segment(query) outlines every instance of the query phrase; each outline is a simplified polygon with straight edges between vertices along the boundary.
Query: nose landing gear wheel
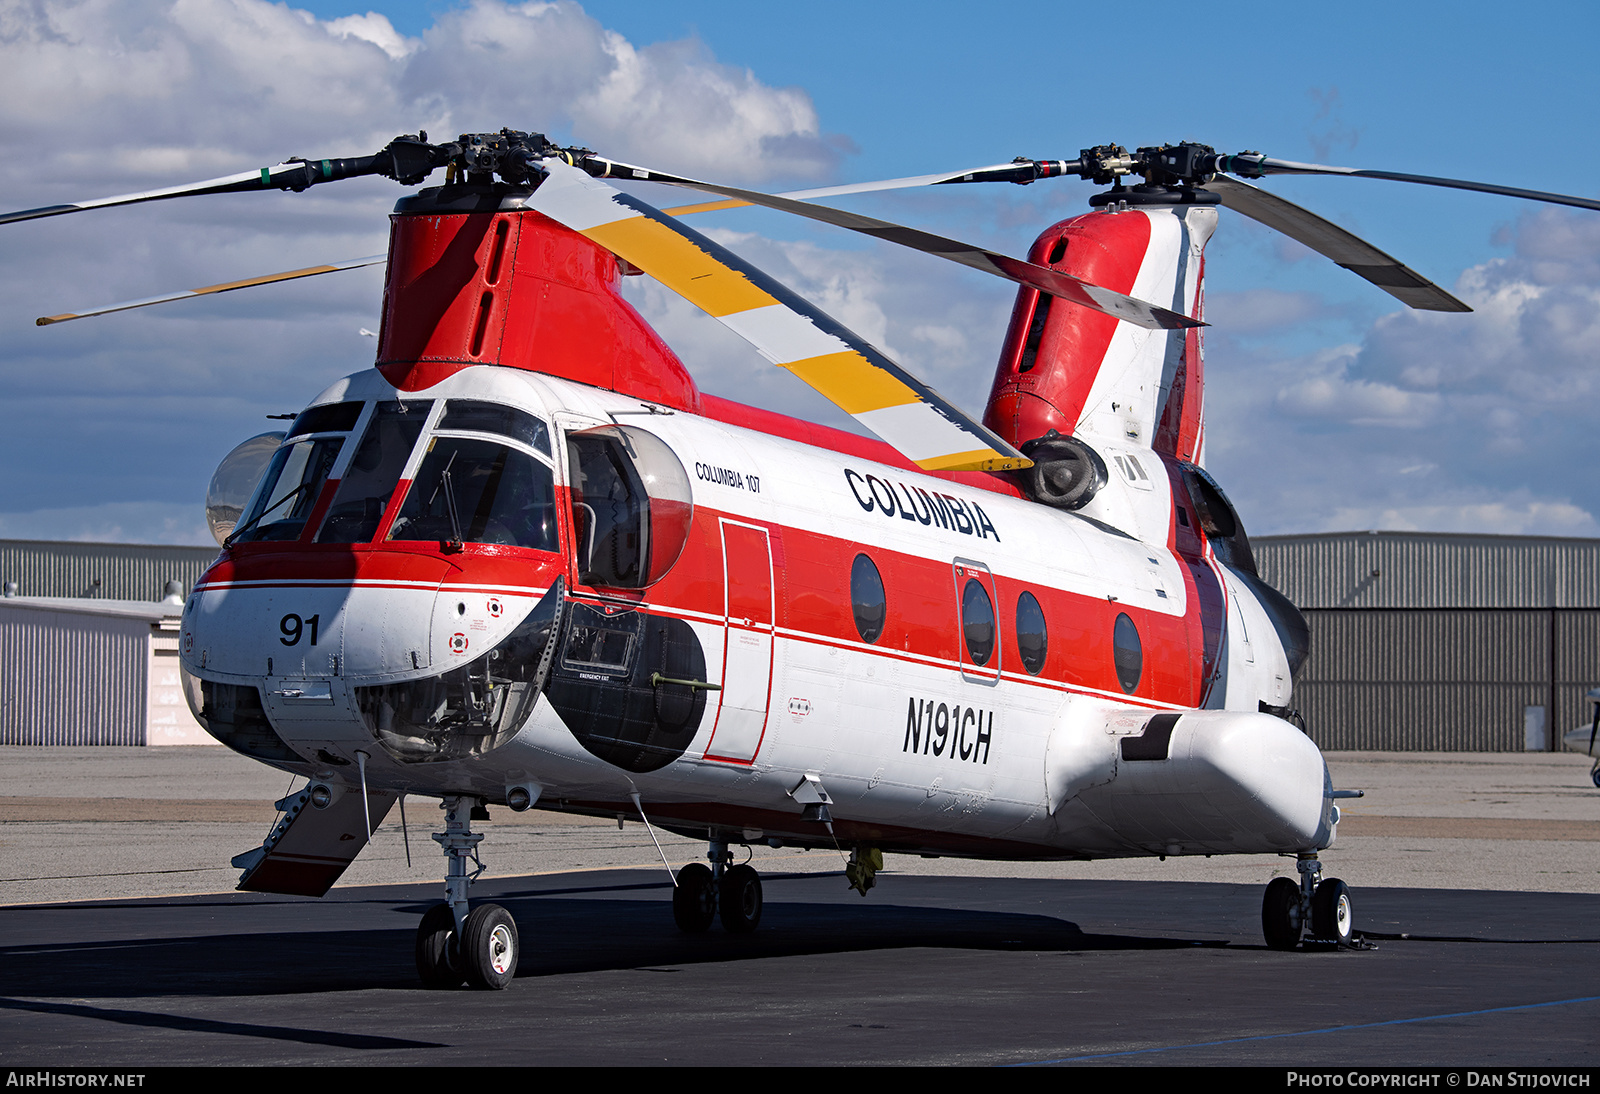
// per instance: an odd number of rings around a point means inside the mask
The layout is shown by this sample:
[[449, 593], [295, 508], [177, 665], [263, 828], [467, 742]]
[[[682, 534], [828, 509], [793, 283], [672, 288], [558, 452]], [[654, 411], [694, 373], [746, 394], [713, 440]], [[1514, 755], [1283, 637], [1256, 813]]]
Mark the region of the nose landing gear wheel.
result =
[[705, 864], [692, 863], [679, 870], [673, 896], [673, 913], [676, 924], [683, 932], [693, 934], [705, 932], [715, 919], [717, 910], [717, 891], [712, 872]]
[[511, 914], [498, 905], [484, 904], [472, 910], [465, 921], [461, 951], [461, 962], [467, 980], [472, 986], [492, 990], [502, 990], [514, 979], [520, 949], [517, 928]]
[[1269, 948], [1276, 950], [1293, 950], [1298, 946], [1304, 925], [1300, 909], [1300, 888], [1292, 879], [1280, 877], [1274, 879], [1268, 884], [1263, 901], [1262, 920], [1264, 937]]
[[1353, 911], [1348, 888], [1342, 880], [1330, 877], [1318, 885], [1312, 898], [1311, 917], [1312, 935], [1320, 941], [1346, 947], [1350, 945], [1353, 935]]
[[721, 881], [720, 912], [723, 926], [729, 933], [740, 934], [752, 932], [758, 927], [761, 916], [763, 901], [761, 885], [757, 872], [748, 865], [742, 864], [728, 868]]
[[423, 917], [416, 936], [415, 954], [418, 973], [425, 987], [432, 989], [458, 987], [462, 982], [464, 977], [459, 958], [459, 949], [455, 935], [455, 922], [450, 907], [444, 903], [430, 907]]

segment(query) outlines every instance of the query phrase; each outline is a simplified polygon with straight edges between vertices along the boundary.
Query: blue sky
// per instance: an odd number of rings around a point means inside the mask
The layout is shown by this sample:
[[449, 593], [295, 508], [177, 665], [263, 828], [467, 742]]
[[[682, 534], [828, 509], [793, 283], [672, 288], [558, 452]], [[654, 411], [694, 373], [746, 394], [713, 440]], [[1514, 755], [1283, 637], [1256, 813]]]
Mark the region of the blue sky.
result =
[[[12, 209], [208, 177], [297, 155], [361, 155], [402, 130], [540, 129], [620, 157], [773, 189], [928, 172], [1025, 156], [1069, 158], [1090, 144], [1199, 140], [1227, 150], [1470, 178], [1593, 196], [1600, 194], [1594, 65], [1600, 9], [1584, 4], [1133, 5], [1013, 3], [644, 4], [263, 3], [259, 0], [0, 0], [0, 203]], [[1209, 250], [1210, 463], [1255, 533], [1379, 527], [1600, 535], [1600, 489], [1589, 460], [1600, 326], [1600, 214], [1543, 211], [1518, 201], [1368, 181], [1282, 178], [1269, 186], [1360, 234], [1479, 307], [1470, 317], [1401, 315], [1382, 292], [1228, 214]], [[366, 180], [303, 194], [201, 199], [9, 226], [0, 256], [1, 467], [0, 536], [205, 542], [200, 500], [212, 467], [230, 447], [370, 360], [381, 279], [374, 270], [39, 330], [33, 316], [381, 250], [395, 185]], [[704, 219], [703, 227], [819, 302], [975, 413], [981, 409], [1012, 294], [1005, 283], [747, 209]], [[854, 200], [861, 210], [1019, 254], [1045, 225], [1081, 210], [1090, 188], [1075, 182], [878, 195]], [[711, 391], [834, 420], [832, 410], [655, 286], [629, 288]]]

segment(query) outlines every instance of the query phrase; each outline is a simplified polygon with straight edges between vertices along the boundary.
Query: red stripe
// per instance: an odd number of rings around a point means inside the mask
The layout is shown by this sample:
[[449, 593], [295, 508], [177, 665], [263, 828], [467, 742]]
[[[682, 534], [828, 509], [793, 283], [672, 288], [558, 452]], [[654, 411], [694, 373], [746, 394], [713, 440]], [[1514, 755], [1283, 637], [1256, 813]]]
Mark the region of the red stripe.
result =
[[[861, 648], [851, 606], [850, 573], [855, 554], [865, 551], [879, 568], [887, 591], [887, 619], [873, 650], [890, 657], [934, 659], [955, 668], [962, 661], [958, 590], [950, 558], [931, 558], [862, 545], [842, 537], [729, 515], [733, 520], [767, 527], [771, 536], [777, 627]], [[1127, 612], [1140, 631], [1145, 667], [1135, 695], [1149, 701], [1192, 707], [1198, 700], [1201, 682], [1189, 657], [1200, 601], [1189, 588], [1189, 618], [1145, 610], [1103, 597], [1081, 595], [994, 573], [1000, 664], [1005, 673], [1023, 672], [1015, 642], [1015, 604], [1023, 591], [1032, 592], [1046, 613], [1049, 645], [1042, 680], [1119, 695], [1111, 637], [1117, 615]], [[270, 586], [303, 587], [318, 580], [403, 589], [399, 582], [480, 586], [494, 591], [547, 586], [567, 568], [561, 556], [518, 548], [468, 544], [462, 552], [444, 556], [434, 548], [410, 552], [386, 546], [250, 544], [235, 548], [202, 579], [199, 589], [259, 581]], [[704, 506], [697, 508], [687, 547], [671, 571], [642, 597], [649, 609], [719, 620], [724, 617], [724, 571], [719, 512]], [[1005, 566], [1005, 549], [974, 544], [961, 549], [994, 568]], [[617, 590], [590, 590], [613, 596]]]

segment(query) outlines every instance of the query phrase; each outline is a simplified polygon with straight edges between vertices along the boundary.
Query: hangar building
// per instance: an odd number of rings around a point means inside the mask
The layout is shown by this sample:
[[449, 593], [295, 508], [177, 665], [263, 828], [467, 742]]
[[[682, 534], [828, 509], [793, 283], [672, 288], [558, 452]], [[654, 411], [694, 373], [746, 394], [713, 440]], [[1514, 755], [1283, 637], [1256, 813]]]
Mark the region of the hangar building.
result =
[[[1600, 539], [1356, 531], [1252, 539], [1260, 574], [1303, 610], [1311, 630], [1311, 651], [1292, 698], [1316, 743], [1327, 749], [1510, 751], [1559, 747], [1561, 733], [1593, 717], [1583, 693], [1600, 683]], [[0, 694], [5, 713], [0, 743], [140, 744], [188, 738], [189, 715], [178, 693], [161, 691], [176, 665], [176, 606], [158, 604], [175, 581], [182, 595], [216, 556], [216, 548], [0, 541], [0, 576], [9, 610], [0, 612]], [[21, 707], [28, 694], [56, 694], [51, 711]], [[65, 674], [42, 693], [37, 681]]]
[[1558, 749], [1562, 733], [1594, 717], [1584, 693], [1600, 683], [1600, 539], [1389, 532], [1357, 532], [1261, 537], [1252, 540], [1260, 575], [1302, 609], [1310, 627], [1311, 653], [1296, 683], [1292, 704], [1305, 716], [1308, 734], [1324, 749], [1507, 751]]

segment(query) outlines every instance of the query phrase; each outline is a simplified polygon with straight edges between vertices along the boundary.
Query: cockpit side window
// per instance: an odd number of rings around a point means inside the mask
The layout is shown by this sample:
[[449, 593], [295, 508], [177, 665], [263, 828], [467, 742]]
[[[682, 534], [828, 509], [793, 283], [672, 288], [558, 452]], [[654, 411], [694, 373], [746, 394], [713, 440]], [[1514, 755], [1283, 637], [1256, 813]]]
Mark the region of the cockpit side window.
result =
[[430, 411], [432, 402], [412, 403], [386, 402], [377, 405], [360, 444], [344, 474], [317, 539], [321, 543], [366, 543], [372, 540]]
[[504, 444], [478, 438], [437, 435], [429, 439], [427, 452], [387, 539], [394, 540], [430, 540], [510, 545], [554, 552], [557, 548], [553, 474], [551, 468], [531, 455]]
[[692, 492], [686, 471], [670, 447], [653, 434], [634, 426], [603, 426], [570, 433], [566, 436], [579, 580], [586, 584], [624, 588], [644, 588], [661, 579], [674, 564], [686, 545], [693, 518]]
[[579, 540], [580, 580], [585, 583], [616, 587], [640, 586], [649, 529], [649, 498], [637, 473], [611, 436], [590, 437], [579, 434], [569, 437], [574, 479], [575, 525]]

